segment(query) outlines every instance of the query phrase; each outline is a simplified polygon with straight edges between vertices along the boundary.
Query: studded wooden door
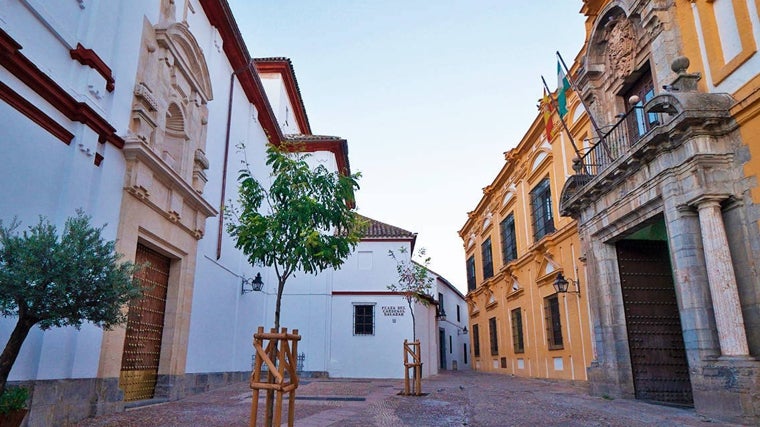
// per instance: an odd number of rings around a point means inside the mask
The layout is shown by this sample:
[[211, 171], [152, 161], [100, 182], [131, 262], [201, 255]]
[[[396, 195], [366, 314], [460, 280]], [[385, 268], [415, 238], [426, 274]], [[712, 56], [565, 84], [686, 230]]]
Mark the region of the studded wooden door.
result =
[[138, 276], [145, 289], [144, 296], [139, 300], [131, 304], [129, 310], [120, 381], [121, 386], [125, 393], [124, 401], [132, 401], [150, 399], [154, 397], [160, 355], [170, 264], [170, 259], [144, 246], [137, 244], [136, 263], [144, 265]]
[[633, 374], [636, 399], [683, 405], [693, 405], [688, 365], [685, 352], [683, 337], [670, 264], [667, 244], [662, 241], [623, 240], [617, 243], [617, 252]]

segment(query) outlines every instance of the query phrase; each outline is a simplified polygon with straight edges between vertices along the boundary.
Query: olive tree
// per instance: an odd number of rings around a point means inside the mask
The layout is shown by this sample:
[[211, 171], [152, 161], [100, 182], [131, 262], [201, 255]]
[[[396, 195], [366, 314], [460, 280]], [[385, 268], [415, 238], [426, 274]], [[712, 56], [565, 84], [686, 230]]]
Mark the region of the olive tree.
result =
[[10, 224], [0, 223], [0, 314], [4, 317], [16, 317], [17, 321], [0, 357], [0, 396], [3, 392], [11, 369], [29, 332], [35, 325], [44, 331], [53, 327], [72, 326], [78, 329], [85, 321], [106, 329], [126, 321], [126, 314], [121, 308], [142, 294], [142, 289], [134, 275], [137, 266], [129, 262], [121, 262], [121, 255], [115, 251], [115, 241], [105, 241], [102, 236], [103, 227], [98, 228], [91, 226], [89, 217], [79, 210], [76, 215], [67, 219], [60, 237], [56, 228], [41, 216], [37, 224], [20, 233], [17, 230], [20, 224], [15, 218]]

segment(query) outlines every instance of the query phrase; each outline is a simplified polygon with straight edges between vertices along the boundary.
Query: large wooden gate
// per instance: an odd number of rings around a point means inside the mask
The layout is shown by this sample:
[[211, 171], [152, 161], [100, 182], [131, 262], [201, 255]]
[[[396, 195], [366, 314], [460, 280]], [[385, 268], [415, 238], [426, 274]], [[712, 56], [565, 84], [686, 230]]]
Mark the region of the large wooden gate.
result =
[[126, 334], [120, 379], [121, 386], [124, 391], [124, 401], [130, 401], [152, 399], [154, 395], [159, 363], [170, 265], [170, 259], [144, 246], [137, 244], [136, 263], [143, 266], [138, 276], [145, 290], [144, 295], [141, 299], [130, 305], [129, 310]]
[[617, 243], [617, 252], [636, 397], [638, 399], [685, 405], [693, 405], [691, 386], [678, 307], [674, 287], [667, 244], [662, 241], [623, 240]]

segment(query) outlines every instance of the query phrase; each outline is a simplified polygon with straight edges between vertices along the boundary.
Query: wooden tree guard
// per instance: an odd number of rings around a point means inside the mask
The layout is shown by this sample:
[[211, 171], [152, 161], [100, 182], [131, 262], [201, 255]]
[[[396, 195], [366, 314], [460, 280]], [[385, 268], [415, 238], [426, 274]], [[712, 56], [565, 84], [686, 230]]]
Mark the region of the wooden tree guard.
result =
[[[404, 339], [404, 362], [405, 368], [404, 391], [403, 395], [413, 395], [418, 396], [422, 395], [421, 386], [421, 377], [422, 367], [420, 345], [420, 341], [409, 342]], [[412, 381], [410, 381], [410, 369], [412, 372]], [[409, 356], [411, 355], [412, 362], [409, 361]], [[410, 382], [411, 384], [411, 391], [410, 388]]]
[[[251, 377], [250, 386], [253, 391], [250, 426], [255, 427], [257, 423], [258, 403], [260, 390], [267, 390], [265, 420], [273, 419], [273, 425], [280, 426], [282, 415], [282, 402], [284, 393], [289, 393], [288, 416], [288, 426], [294, 426], [294, 415], [295, 391], [298, 387], [297, 364], [297, 343], [301, 338], [296, 328], [292, 333], [288, 333], [286, 328], [281, 328], [281, 333], [276, 333], [273, 327], [269, 333], [264, 333], [264, 327], [259, 327], [253, 341], [255, 352], [254, 368]], [[262, 381], [262, 367], [265, 363], [268, 373], [266, 381]], [[271, 402], [275, 399], [274, 414], [270, 414]]]

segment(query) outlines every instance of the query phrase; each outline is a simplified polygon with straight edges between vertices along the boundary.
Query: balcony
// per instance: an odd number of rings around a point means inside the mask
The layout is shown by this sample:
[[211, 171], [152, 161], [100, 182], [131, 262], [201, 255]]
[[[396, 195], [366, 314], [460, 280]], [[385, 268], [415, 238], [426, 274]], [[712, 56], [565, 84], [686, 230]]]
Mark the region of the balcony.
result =
[[[729, 109], [734, 101], [728, 94], [696, 93], [696, 84], [683, 87], [681, 92], [674, 83], [674, 91], [658, 95], [641, 107], [634, 108], [619, 116], [618, 121], [607, 128], [603, 128], [594, 143], [573, 160], [575, 173], [565, 183], [560, 198], [560, 215], [578, 218], [582, 209], [619, 186], [628, 177], [662, 153], [676, 151], [686, 141], [692, 139], [697, 135], [716, 135], [728, 133], [737, 126], [730, 116]], [[661, 167], [674, 167], [669, 160], [652, 169], [650, 173], [661, 173]], [[690, 149], [673, 158], [692, 155]]]

